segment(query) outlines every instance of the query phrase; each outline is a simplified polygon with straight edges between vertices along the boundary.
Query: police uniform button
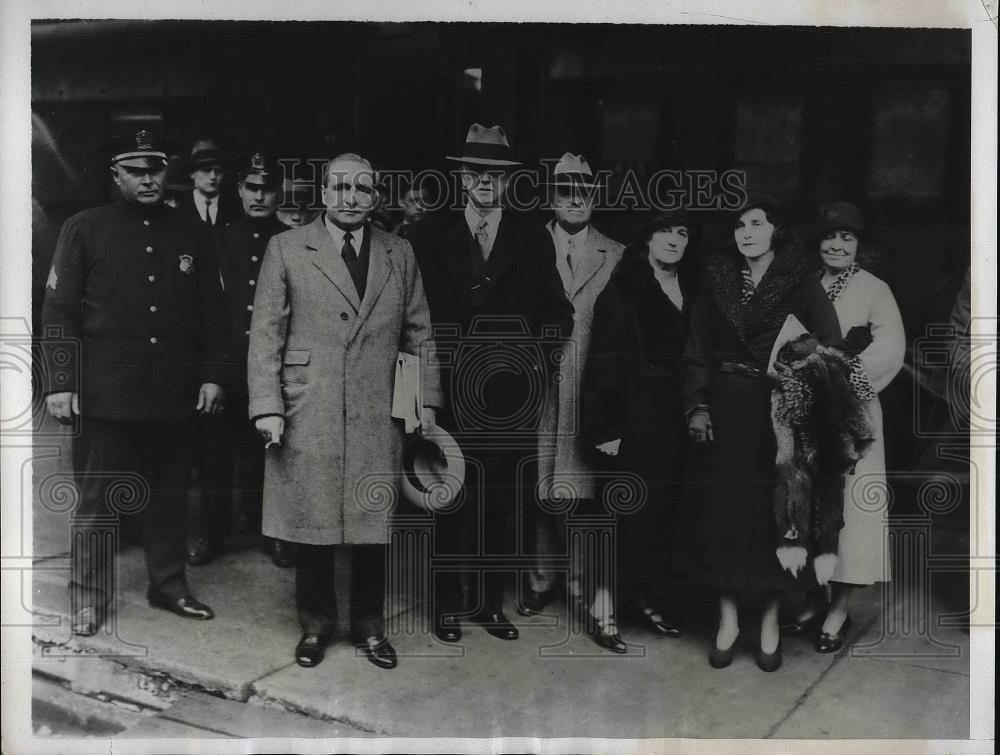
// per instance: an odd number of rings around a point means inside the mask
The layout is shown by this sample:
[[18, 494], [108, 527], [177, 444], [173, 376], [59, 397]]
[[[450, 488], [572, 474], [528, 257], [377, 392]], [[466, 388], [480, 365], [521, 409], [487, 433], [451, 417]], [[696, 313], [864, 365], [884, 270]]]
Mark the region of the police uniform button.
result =
[[148, 310], [152, 313], [156, 313], [158, 311], [156, 306], [155, 305], [151, 305]]
[[251, 260], [252, 262], [256, 262], [258, 261], [258, 257], [256, 256], [251, 256]]
[[349, 319], [349, 315], [345, 312], [340, 313], [340, 318], [342, 321], [346, 321]]
[[158, 341], [159, 340], [155, 337], [152, 337], [149, 339], [151, 344], [156, 344]]
[[247, 311], [253, 311], [253, 305], [247, 305], [246, 307]]
[[147, 227], [151, 226], [151, 222], [147, 219], [143, 221], [143, 225]]
[[252, 333], [251, 332], [250, 330], [246, 330], [245, 333], [246, 336], [248, 336]]
[[248, 282], [250, 286], [255, 286], [256, 282], [254, 279], [250, 279]]
[[152, 283], [156, 281], [155, 275], [149, 275], [148, 277], [148, 281]]
[[260, 238], [260, 234], [256, 232], [252, 234], [254, 239], [258, 239]]
[[149, 253], [153, 252], [153, 247], [151, 246], [147, 246], [145, 250], [148, 254]]

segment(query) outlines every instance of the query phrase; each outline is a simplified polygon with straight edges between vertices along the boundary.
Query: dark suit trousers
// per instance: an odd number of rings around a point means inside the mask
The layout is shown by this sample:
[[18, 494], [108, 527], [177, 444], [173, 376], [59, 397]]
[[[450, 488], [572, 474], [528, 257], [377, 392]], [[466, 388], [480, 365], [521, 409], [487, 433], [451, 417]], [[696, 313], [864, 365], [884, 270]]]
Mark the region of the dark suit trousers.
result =
[[500, 449], [470, 449], [465, 456], [476, 463], [467, 465], [465, 500], [456, 511], [435, 515], [434, 556], [443, 556], [454, 562], [453, 570], [438, 571], [434, 586], [436, 615], [502, 611], [507, 573], [519, 570], [531, 562], [520, 560], [524, 549], [517, 548], [519, 541], [517, 522], [524, 524], [524, 516], [518, 516], [518, 500], [524, 505], [531, 490], [530, 482], [517, 478], [519, 464], [525, 452], [520, 450]]
[[350, 616], [352, 643], [363, 644], [368, 637], [383, 638], [385, 634], [384, 609], [385, 577], [385, 546], [380, 544], [348, 545], [310, 545], [299, 543], [297, 547], [296, 574], [296, 605], [303, 632], [318, 634], [328, 639], [335, 631], [337, 623], [337, 604], [334, 585], [336, 548], [349, 548], [351, 556], [351, 577]]
[[73, 464], [80, 500], [72, 519], [71, 548], [71, 599], [74, 612], [85, 606], [105, 607], [115, 596], [115, 558], [122, 515], [135, 517], [140, 520], [149, 582], [149, 591], [170, 599], [183, 597], [188, 593], [185, 575], [186, 551], [186, 498], [194, 423], [189, 421], [106, 420], [83, 416], [79, 421], [80, 433], [73, 441]]
[[[202, 444], [199, 458], [201, 490], [194, 530], [197, 535], [219, 542], [235, 528], [259, 533], [261, 524], [264, 460], [263, 441], [250, 422], [247, 415], [247, 396], [232, 396], [222, 414], [202, 418]], [[238, 508], [234, 513], [234, 484], [239, 493]]]

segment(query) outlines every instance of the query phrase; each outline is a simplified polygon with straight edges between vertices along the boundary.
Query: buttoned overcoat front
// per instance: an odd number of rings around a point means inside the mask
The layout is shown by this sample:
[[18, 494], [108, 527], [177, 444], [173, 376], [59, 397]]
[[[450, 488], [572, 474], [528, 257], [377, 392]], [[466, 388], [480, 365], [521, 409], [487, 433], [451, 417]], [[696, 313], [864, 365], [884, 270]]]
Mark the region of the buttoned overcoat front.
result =
[[[386, 543], [388, 513], [397, 497], [404, 436], [401, 421], [390, 417], [397, 352], [420, 354], [421, 344], [430, 338], [430, 319], [420, 275], [409, 242], [368, 225], [369, 265], [365, 295], [360, 300], [347, 267], [335, 247], [322, 216], [311, 224], [274, 236], [267, 247], [254, 301], [248, 362], [248, 382], [251, 418], [272, 414], [285, 417], [282, 443], [267, 450], [264, 490], [263, 533], [268, 536], [308, 545]], [[422, 374], [424, 405], [441, 406], [437, 370], [428, 364]]]

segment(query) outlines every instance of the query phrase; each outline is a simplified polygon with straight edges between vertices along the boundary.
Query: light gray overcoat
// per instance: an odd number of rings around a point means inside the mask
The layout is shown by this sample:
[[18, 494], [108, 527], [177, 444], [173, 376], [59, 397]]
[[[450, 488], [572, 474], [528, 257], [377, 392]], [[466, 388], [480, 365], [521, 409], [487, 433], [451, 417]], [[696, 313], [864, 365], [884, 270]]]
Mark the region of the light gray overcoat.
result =
[[[397, 352], [417, 353], [431, 334], [429, 312], [417, 264], [409, 242], [370, 226], [369, 267], [364, 299], [360, 302], [350, 274], [320, 216], [311, 224], [276, 235], [268, 245], [257, 284], [249, 344], [248, 379], [251, 418], [272, 414], [285, 417], [285, 433], [280, 446], [268, 448], [265, 465], [263, 533], [271, 537], [307, 544], [359, 544], [387, 542], [387, 511], [397, 496], [403, 441], [402, 421], [390, 417]], [[422, 374], [424, 405], [442, 406], [437, 368], [428, 365]]]
[[[574, 498], [593, 498], [596, 494], [595, 484], [581, 433], [580, 390], [589, 347], [594, 305], [622, 256], [624, 246], [599, 232], [591, 225], [588, 231], [585, 251], [575, 276], [558, 250], [556, 264], [566, 293], [575, 311], [571, 337], [565, 346], [558, 381], [549, 389], [539, 433], [539, 496], [543, 499]], [[555, 233], [553, 220], [547, 226], [550, 233]]]

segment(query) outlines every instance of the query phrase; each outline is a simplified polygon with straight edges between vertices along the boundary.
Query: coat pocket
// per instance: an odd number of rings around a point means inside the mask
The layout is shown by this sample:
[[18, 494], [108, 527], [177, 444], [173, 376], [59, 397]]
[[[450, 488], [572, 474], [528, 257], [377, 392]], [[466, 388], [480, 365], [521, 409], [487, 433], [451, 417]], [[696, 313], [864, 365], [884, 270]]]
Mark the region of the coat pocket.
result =
[[284, 355], [282, 374], [282, 382], [287, 383], [304, 383], [307, 379], [307, 367], [310, 362], [311, 354], [309, 350], [287, 350]]

